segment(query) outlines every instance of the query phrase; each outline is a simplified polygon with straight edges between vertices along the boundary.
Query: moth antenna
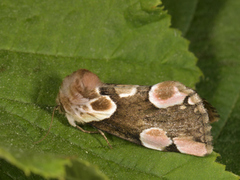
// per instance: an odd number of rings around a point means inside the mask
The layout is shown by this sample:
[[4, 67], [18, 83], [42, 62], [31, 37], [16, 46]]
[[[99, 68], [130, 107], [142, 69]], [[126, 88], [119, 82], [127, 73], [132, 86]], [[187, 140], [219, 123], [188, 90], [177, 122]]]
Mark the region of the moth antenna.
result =
[[33, 143], [36, 144], [37, 144], [43, 141], [48, 135], [51, 129], [53, 121], [54, 113], [59, 106], [58, 104], [57, 106], [55, 106], [53, 111], [51, 121], [50, 126], [47, 133], [43, 138], [36, 142]]

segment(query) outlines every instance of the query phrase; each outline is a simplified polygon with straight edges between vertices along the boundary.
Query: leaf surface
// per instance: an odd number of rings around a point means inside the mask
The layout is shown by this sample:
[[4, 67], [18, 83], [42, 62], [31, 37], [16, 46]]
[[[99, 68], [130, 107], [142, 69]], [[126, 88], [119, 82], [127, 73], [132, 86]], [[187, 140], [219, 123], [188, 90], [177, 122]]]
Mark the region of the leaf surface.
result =
[[[175, 80], [180, 81], [190, 87], [194, 87], [201, 74], [200, 70], [196, 65], [196, 59], [193, 54], [188, 51], [188, 42], [183, 38], [178, 30], [169, 28], [170, 18], [162, 8], [159, 1], [106, 1], [71, 1], [2, 1], [0, 5], [0, 63], [0, 113], [1, 119], [0, 154], [2, 166], [10, 166], [1, 170], [2, 177], [17, 178], [21, 173], [25, 177], [21, 171], [14, 171], [12, 164], [24, 172], [28, 178], [55, 178], [78, 179], [85, 174], [93, 174], [94, 178], [105, 179], [168, 179], [195, 177], [207, 179], [218, 178], [236, 179], [236, 176], [224, 170], [224, 166], [214, 162], [217, 156], [216, 152], [207, 157], [202, 158], [176, 153], [167, 153], [156, 151], [141, 147], [107, 134], [108, 139], [114, 148], [110, 150], [104, 139], [98, 134], [91, 135], [80, 132], [69, 125], [64, 115], [56, 113], [51, 131], [46, 140], [38, 144], [33, 144], [45, 135], [49, 127], [52, 112], [59, 87], [63, 78], [79, 68], [86, 68], [99, 75], [100, 79], [108, 83], [118, 83], [150, 85], [166, 80]], [[85, 177], [90, 180], [93, 177]], [[83, 128], [92, 129], [88, 126]]]

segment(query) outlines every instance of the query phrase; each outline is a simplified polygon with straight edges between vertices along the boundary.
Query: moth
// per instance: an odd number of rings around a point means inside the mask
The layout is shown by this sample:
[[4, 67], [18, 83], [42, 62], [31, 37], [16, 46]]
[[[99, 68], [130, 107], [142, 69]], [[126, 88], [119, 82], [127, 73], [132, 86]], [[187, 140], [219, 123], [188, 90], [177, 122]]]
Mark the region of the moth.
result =
[[80, 127], [81, 124], [88, 124], [97, 129], [109, 143], [103, 132], [103, 131], [129, 141], [143, 146], [152, 149], [163, 151], [179, 152], [196, 156], [204, 156], [211, 153], [213, 149], [212, 144], [211, 127], [210, 123], [217, 121], [219, 116], [214, 108], [197, 94], [194, 90], [187, 87], [179, 82], [173, 81], [169, 81], [161, 82], [152, 86], [129, 85], [107, 84], [101, 82], [97, 75], [85, 69], [79, 69], [64, 79], [61, 86], [56, 100], [59, 107], [65, 114], [70, 124], [84, 132], [95, 133], [95, 131], [87, 131]]

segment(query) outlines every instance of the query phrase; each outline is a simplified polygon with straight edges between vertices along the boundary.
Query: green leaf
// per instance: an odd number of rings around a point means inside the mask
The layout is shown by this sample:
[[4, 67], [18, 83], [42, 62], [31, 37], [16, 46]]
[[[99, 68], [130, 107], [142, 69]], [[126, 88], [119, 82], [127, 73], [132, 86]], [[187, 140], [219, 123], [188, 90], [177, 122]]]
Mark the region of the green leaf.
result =
[[182, 1], [174, 0], [162, 0], [163, 4], [165, 8], [171, 16], [172, 27], [177, 28], [181, 31], [184, 36], [187, 32], [191, 24], [193, 18], [195, 14], [195, 11], [197, 6], [198, 0], [186, 0]]
[[[240, 7], [240, 1], [224, 1], [204, 0], [199, 2], [192, 23], [188, 29], [187, 38], [191, 39], [191, 50], [198, 56], [199, 60], [198, 64], [204, 73], [204, 77], [197, 86], [197, 89], [201, 96], [209, 100], [217, 109], [221, 117], [219, 122], [213, 124], [213, 128], [212, 130], [214, 137], [215, 150], [221, 154], [221, 156], [218, 161], [227, 165], [226, 168], [231, 171], [239, 175], [240, 175], [240, 154], [239, 150], [240, 146], [239, 140], [240, 132], [240, 117], [239, 113], [240, 105], [240, 101], [239, 97], [240, 93], [240, 60], [239, 49], [240, 43], [239, 39], [240, 27], [239, 23], [236, 23], [240, 17], [238, 10]], [[172, 0], [167, 4], [172, 16], [176, 19], [186, 19], [186, 14], [179, 18], [180, 13], [172, 10], [176, 10], [175, 5], [177, 3]], [[182, 26], [189, 27], [188, 23], [180, 26], [175, 22], [172, 27], [181, 28]]]
[[[224, 170], [224, 166], [214, 162], [217, 156], [216, 152], [203, 158], [176, 153], [168, 153], [156, 151], [141, 147], [110, 135], [106, 135], [114, 149], [109, 149], [103, 137], [97, 134], [85, 134], [70, 126], [64, 116], [56, 113], [52, 129], [46, 140], [38, 144], [33, 144], [45, 135], [49, 127], [52, 112], [59, 87], [63, 78], [79, 68], [86, 68], [99, 75], [100, 79], [108, 83], [121, 83], [149, 85], [166, 80], [175, 80], [180, 81], [192, 88], [202, 74], [196, 64], [196, 59], [193, 54], [188, 51], [188, 42], [183, 38], [178, 30], [169, 28], [170, 18], [162, 8], [160, 2], [143, 0], [99, 1], [77, 1], [73, 0], [67, 1], [21, 1], [1, 1], [0, 6], [0, 117], [1, 128], [0, 145], [1, 169], [1, 177], [12, 179], [19, 177], [26, 178], [22, 171], [30, 178], [34, 178], [85, 179], [147, 179], [185, 179], [191, 177], [202, 179], [223, 178], [236, 179], [236, 176]], [[14, 166], [20, 169], [17, 172]], [[83, 127], [90, 130], [90, 127]]]
[[[20, 145], [17, 147], [21, 148], [21, 151], [15, 147], [13, 148], [0, 148], [0, 157], [5, 159], [12, 164], [17, 165], [15, 166], [24, 171], [25, 175], [29, 176], [31, 172], [36, 174], [31, 174], [30, 178], [34, 179], [38, 178], [43, 179], [39, 176], [35, 175], [38, 174], [46, 178], [55, 178], [62, 179], [64, 176], [68, 179], [107, 179], [97, 168], [93, 166], [88, 162], [83, 161], [78, 159], [65, 156], [60, 156], [55, 154], [43, 152], [39, 152], [37, 149], [31, 148], [31, 152], [29, 149], [25, 149]], [[4, 160], [0, 160], [2, 167], [0, 177], [7, 174], [12, 174], [7, 178], [14, 177], [24, 176], [24, 174], [17, 169], [10, 166]], [[17, 140], [23, 143], [23, 140], [16, 138], [10, 142], [16, 144], [13, 142]], [[9, 168], [13, 168], [10, 172]], [[26, 141], [27, 137], [23, 139]], [[8, 167], [4, 169], [5, 166], [9, 166]], [[1, 177], [5, 180], [6, 178]]]

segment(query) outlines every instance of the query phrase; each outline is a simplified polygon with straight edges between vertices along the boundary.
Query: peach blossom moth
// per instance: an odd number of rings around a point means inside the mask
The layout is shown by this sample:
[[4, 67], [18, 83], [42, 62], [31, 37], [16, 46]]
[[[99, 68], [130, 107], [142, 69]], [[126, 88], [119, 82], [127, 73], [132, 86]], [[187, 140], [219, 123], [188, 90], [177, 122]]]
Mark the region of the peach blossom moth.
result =
[[163, 151], [179, 152], [196, 156], [204, 156], [211, 153], [213, 148], [212, 145], [211, 127], [210, 123], [218, 120], [218, 115], [215, 109], [208, 103], [200, 98], [198, 94], [193, 90], [176, 81], [166, 81], [151, 86], [103, 84], [97, 75], [85, 69], [81, 69], [68, 76], [63, 81], [57, 99], [57, 103], [64, 112], [70, 124], [84, 132], [95, 133], [95, 131], [86, 131], [78, 125], [86, 123], [97, 129], [104, 137], [108, 141], [102, 131], [112, 134], [121, 138], [148, 148]]

